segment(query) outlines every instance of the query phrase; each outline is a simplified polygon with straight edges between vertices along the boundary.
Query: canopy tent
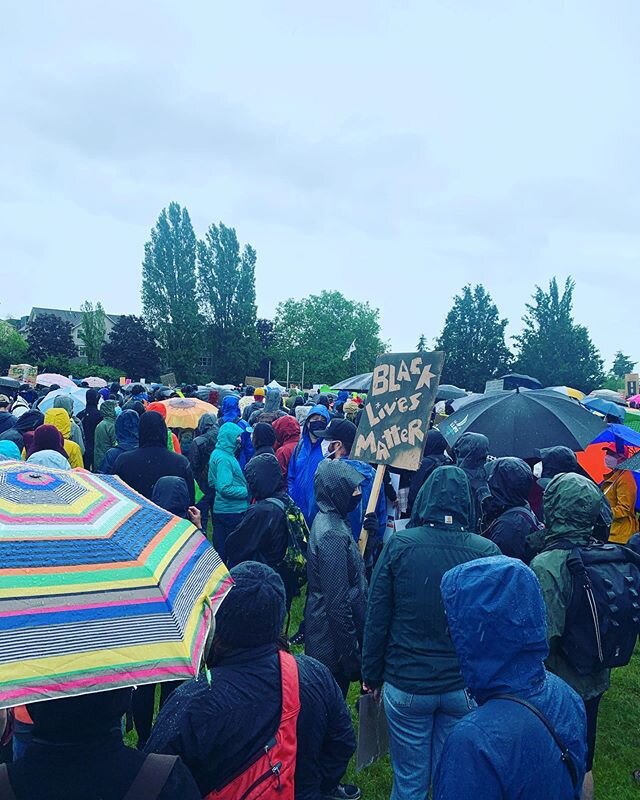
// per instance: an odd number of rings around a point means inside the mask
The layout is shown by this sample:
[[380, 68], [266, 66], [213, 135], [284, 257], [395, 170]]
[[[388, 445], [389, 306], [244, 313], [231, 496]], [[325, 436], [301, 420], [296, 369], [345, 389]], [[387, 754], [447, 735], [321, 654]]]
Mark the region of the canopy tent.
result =
[[350, 377], [332, 386], [330, 391], [368, 392], [370, 389], [373, 372], [369, 372]]
[[286, 391], [286, 387], [282, 386], [279, 382], [274, 379], [267, 386], [267, 388], [271, 389], [275, 389], [281, 392], [285, 392]]

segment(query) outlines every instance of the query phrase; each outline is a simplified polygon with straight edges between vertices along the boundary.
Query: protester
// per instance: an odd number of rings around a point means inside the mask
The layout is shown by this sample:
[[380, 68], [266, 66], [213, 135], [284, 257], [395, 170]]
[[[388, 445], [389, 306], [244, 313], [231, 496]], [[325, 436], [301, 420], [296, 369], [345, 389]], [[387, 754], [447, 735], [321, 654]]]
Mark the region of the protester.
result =
[[28, 403], [26, 399], [19, 395], [15, 399], [11, 407], [11, 413], [17, 420], [21, 418], [24, 414], [28, 412], [30, 408], [30, 404]]
[[[117, 446], [116, 425], [116, 416], [120, 412], [119, 408], [114, 400], [104, 400], [99, 410], [102, 418], [95, 429], [94, 440], [93, 468], [95, 472], [103, 471], [101, 469], [105, 456], [109, 449]], [[137, 445], [137, 432], [136, 434], [136, 447]]]
[[83, 457], [86, 449], [84, 435], [80, 422], [74, 415], [74, 403], [72, 398], [67, 395], [59, 395], [54, 398], [53, 408], [60, 408], [65, 410], [70, 418], [71, 432], [68, 438], [77, 444]]
[[473, 515], [473, 496], [466, 474], [455, 465], [436, 468], [418, 493], [408, 527], [395, 533], [384, 547], [373, 574], [364, 637], [362, 676], [367, 690], [379, 692], [384, 682], [384, 701], [389, 729], [390, 751], [394, 774], [392, 800], [425, 800], [447, 736], [458, 721], [472, 709], [455, 651], [449, 635], [440, 593], [440, 584], [443, 574], [456, 565], [500, 553], [495, 544], [469, 531]]
[[245, 393], [239, 400], [239, 408], [242, 415], [244, 410], [254, 402], [254, 386], [247, 386], [245, 389]]
[[[246, 467], [245, 474], [250, 495], [254, 501], [242, 517], [240, 523], [229, 535], [226, 542], [226, 564], [233, 566], [245, 561], [255, 561], [267, 564], [279, 574], [285, 587], [288, 612], [293, 598], [300, 594], [301, 576], [306, 577], [303, 542], [308, 539], [308, 531], [302, 513], [288, 496], [282, 484], [282, 474], [276, 457], [266, 452], [253, 457]], [[302, 539], [295, 563], [291, 564], [285, 561], [289, 544], [289, 534], [290, 526], [297, 532], [297, 538]]]
[[[46, 425], [52, 425], [59, 431], [63, 438], [64, 442], [64, 447], [70, 462], [71, 468], [76, 468], [83, 467], [84, 465], [80, 448], [76, 442], [70, 440], [71, 432], [72, 431], [71, 420], [67, 411], [63, 408], [57, 407], [46, 411], [44, 419]], [[45, 448], [48, 449], [56, 449], [54, 448]]]
[[17, 419], [15, 426], [15, 431], [22, 437], [22, 445], [19, 444], [20, 449], [28, 450], [33, 440], [35, 430], [44, 423], [44, 414], [36, 409], [28, 411]]
[[265, 454], [269, 454], [275, 456], [274, 446], [276, 441], [276, 434], [271, 424], [259, 422], [253, 428], [253, 432], [251, 436], [254, 449], [254, 454], [252, 458], [258, 455]]
[[255, 411], [264, 411], [264, 401], [266, 393], [264, 387], [255, 387], [253, 395], [253, 402], [246, 404], [242, 413], [242, 419], [248, 423], [251, 416]]
[[248, 423], [242, 418], [240, 414], [238, 397], [234, 394], [228, 394], [224, 399], [222, 403], [222, 413], [218, 418], [218, 422], [220, 427], [228, 423], [234, 424], [238, 426], [242, 429], [241, 446], [237, 455], [238, 460], [243, 470], [254, 453], [254, 449], [251, 437], [251, 429]]
[[84, 434], [85, 447], [84, 460], [85, 467], [91, 470], [97, 468], [94, 461], [95, 447], [95, 432], [103, 417], [98, 408], [98, 404], [100, 397], [99, 393], [94, 389], [88, 389], [86, 393], [86, 408], [81, 417], [81, 422]]
[[34, 452], [27, 460], [27, 463], [40, 465], [48, 468], [52, 468], [66, 470], [70, 470], [70, 465], [66, 456], [61, 455], [59, 452], [52, 450], [42, 450]]
[[504, 457], [496, 460], [490, 465], [488, 483], [491, 494], [483, 503], [483, 535], [495, 543], [504, 555], [522, 560], [527, 565], [541, 549], [544, 543], [543, 527], [529, 506], [528, 499], [534, 480], [530, 466], [520, 459], [511, 457]]
[[[147, 752], [179, 754], [192, 773], [204, 798], [214, 791], [224, 791], [225, 798], [243, 796], [241, 785], [231, 783], [239, 775], [245, 790], [248, 779], [244, 770], [260, 756], [279, 730], [282, 743], [273, 748], [273, 759], [282, 762], [280, 796], [292, 797], [293, 770], [295, 770], [295, 800], [322, 800], [326, 798], [359, 798], [359, 791], [353, 787], [337, 786], [355, 749], [355, 741], [350, 716], [336, 685], [326, 667], [305, 656], [292, 657], [283, 650], [281, 631], [285, 616], [285, 593], [280, 578], [266, 565], [247, 561], [231, 570], [235, 585], [217, 612], [215, 632], [207, 663], [211, 670], [211, 680], [193, 680], [178, 688], [161, 711], [147, 746]], [[283, 714], [284, 700], [290, 713]], [[266, 798], [276, 792], [267, 788]]]
[[59, 430], [54, 425], [48, 424], [43, 424], [35, 430], [32, 441], [25, 453], [28, 461], [33, 454], [43, 451], [54, 451], [66, 459], [67, 463], [67, 467], [70, 467], [69, 460], [69, 456], [65, 447], [65, 442], [63, 437]]
[[601, 669], [587, 675], [579, 674], [569, 662], [562, 648], [562, 638], [565, 632], [566, 613], [573, 593], [573, 581], [567, 565], [567, 560], [573, 548], [588, 545], [592, 540], [593, 529], [599, 514], [600, 506], [600, 494], [597, 487], [587, 478], [574, 474], [560, 474], [549, 483], [544, 496], [545, 520], [545, 547], [541, 554], [532, 560], [531, 567], [539, 579], [546, 607], [550, 652], [546, 662], [547, 668], [564, 680], [581, 696], [585, 704], [587, 723], [587, 751], [585, 787], [583, 794], [584, 800], [590, 800], [593, 796], [593, 779], [592, 770], [595, 747], [598, 709], [602, 696], [609, 686], [611, 670]]
[[[173, 431], [169, 429], [167, 439], [167, 448], [172, 452], [183, 454], [181, 444], [180, 437]], [[156, 411], [166, 422], [167, 414], [167, 406], [162, 402], [152, 402], [147, 405], [145, 412], [150, 411]]]
[[138, 448], [139, 440], [139, 432], [140, 418], [136, 412], [130, 409], [122, 411], [116, 418], [115, 423], [115, 437], [117, 442], [115, 446], [109, 449], [106, 453], [99, 470], [102, 474], [115, 474], [115, 466], [118, 459], [123, 453], [133, 451]]
[[209, 484], [215, 491], [213, 510], [213, 533], [214, 545], [223, 561], [226, 555], [226, 540], [229, 535], [239, 524], [248, 507], [249, 494], [246, 480], [237, 458], [241, 448], [244, 429], [232, 422], [226, 422], [220, 427], [215, 448], [211, 456], [208, 476]]
[[412, 476], [409, 491], [407, 505], [407, 510], [410, 514], [416, 499], [423, 485], [436, 468], [450, 463], [446, 454], [447, 442], [438, 430], [431, 428], [428, 432], [423, 457], [419, 469]]
[[217, 416], [212, 413], [206, 413], [200, 418], [196, 431], [196, 435], [190, 447], [188, 457], [194, 477], [203, 496], [197, 503], [197, 507], [201, 510], [203, 531], [207, 529], [209, 515], [212, 511], [214, 492], [208, 481], [209, 461], [216, 444], [219, 430]]
[[0, 435], [0, 441], [8, 441], [14, 444], [20, 452], [23, 448], [24, 444], [23, 436], [17, 428], [19, 420], [15, 418], [15, 425], [7, 429], [2, 433]]
[[[502, 557], [480, 559], [455, 567], [444, 574], [441, 585], [448, 626], [457, 654], [464, 682], [479, 706], [458, 723], [447, 738], [434, 780], [435, 800], [566, 800], [579, 800], [585, 770], [586, 748], [586, 717], [581, 699], [565, 682], [545, 670], [544, 661], [548, 654], [545, 608], [539, 584], [532, 572], [517, 560]], [[569, 764], [563, 760], [560, 747], [533, 709], [542, 714], [568, 751], [575, 773], [575, 786]], [[516, 701], [532, 704], [532, 710]]]
[[0, 440], [0, 456], [10, 460], [21, 460], [21, 452], [18, 446], [12, 440]]
[[10, 408], [11, 402], [8, 396], [4, 394], [0, 394], [0, 435], [11, 428], [15, 428], [16, 419], [10, 412]]
[[375, 470], [365, 462], [349, 458], [357, 431], [355, 424], [339, 417], [333, 417], [325, 429], [318, 434], [322, 441], [323, 452], [328, 459], [340, 459], [357, 469], [364, 478], [360, 485], [361, 499], [357, 507], [350, 512], [349, 521], [354, 539], [358, 543], [363, 527], [367, 532], [368, 536], [364, 559], [367, 572], [369, 576], [381, 548], [387, 524], [387, 507], [386, 496], [384, 492], [379, 493], [375, 511], [370, 514], [366, 513], [375, 477]]
[[321, 431], [325, 429], [330, 419], [328, 410], [322, 405], [317, 405], [312, 407], [303, 427], [301, 438], [290, 459], [288, 471], [288, 486], [289, 494], [296, 504], [302, 511], [308, 526], [312, 524], [318, 508], [316, 502], [314, 491], [314, 477], [318, 466], [323, 459], [322, 441], [318, 435]]
[[341, 461], [325, 461], [317, 467], [314, 482], [318, 511], [311, 529], [307, 551], [307, 573], [308, 577], [307, 600], [304, 613], [305, 635], [305, 653], [329, 667], [345, 698], [351, 682], [359, 680], [362, 638], [367, 597], [367, 585], [363, 560], [352, 535], [348, 519], [348, 513], [359, 504], [363, 477], [354, 467]]
[[[152, 411], [144, 413], [139, 423], [139, 448], [122, 453], [115, 462], [115, 473], [132, 488], [148, 499], [151, 499], [155, 484], [161, 477], [172, 476], [185, 478], [189, 494], [189, 505], [195, 505], [195, 495], [193, 475], [186, 457], [170, 451], [167, 445], [167, 427], [161, 415]], [[115, 421], [117, 425], [126, 411]]]
[[611, 508], [613, 518], [610, 528], [610, 541], [625, 544], [639, 529], [636, 511], [637, 493], [637, 486], [633, 475], [630, 471], [617, 469], [625, 459], [625, 455], [616, 451], [614, 444], [605, 449], [605, 465], [609, 471], [604, 477], [601, 488]]
[[[98, 797], [119, 800], [133, 796], [150, 800], [198, 800], [201, 796], [191, 774], [180, 760], [146, 756], [126, 746], [122, 738], [121, 722], [130, 705], [131, 689], [118, 689], [29, 704], [27, 708], [34, 724], [32, 740], [23, 757], [0, 773], [0, 797], [21, 800], [61, 800], [85, 800]], [[157, 780], [157, 790], [151, 787]]]
[[470, 521], [470, 530], [480, 533], [482, 518], [482, 503], [490, 494], [487, 481], [487, 474], [486, 467], [489, 450], [489, 439], [482, 434], [469, 432], [463, 434], [454, 445], [453, 449], [456, 465], [464, 471], [469, 481], [473, 499], [472, 514]]
[[291, 416], [284, 416], [274, 421], [273, 428], [276, 436], [275, 451], [275, 455], [280, 465], [285, 483], [287, 482], [289, 462], [297, 445], [300, 440], [301, 432], [300, 426], [295, 418]]
[[277, 419], [282, 417], [287, 414], [282, 407], [282, 398], [279, 390], [274, 388], [268, 388], [266, 394], [264, 408], [253, 411], [249, 418], [249, 424], [253, 427], [259, 422], [271, 424]]

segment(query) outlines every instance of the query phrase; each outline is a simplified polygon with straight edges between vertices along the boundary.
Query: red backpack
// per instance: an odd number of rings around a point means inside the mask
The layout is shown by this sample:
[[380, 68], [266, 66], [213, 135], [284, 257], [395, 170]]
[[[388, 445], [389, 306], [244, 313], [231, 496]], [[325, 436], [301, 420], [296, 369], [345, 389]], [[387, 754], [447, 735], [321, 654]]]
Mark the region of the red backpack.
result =
[[281, 650], [279, 654], [282, 689], [282, 709], [279, 727], [275, 735], [241, 772], [222, 788], [210, 792], [204, 800], [277, 800], [294, 800], [294, 786], [297, 746], [297, 720], [300, 709], [298, 668], [295, 657]]

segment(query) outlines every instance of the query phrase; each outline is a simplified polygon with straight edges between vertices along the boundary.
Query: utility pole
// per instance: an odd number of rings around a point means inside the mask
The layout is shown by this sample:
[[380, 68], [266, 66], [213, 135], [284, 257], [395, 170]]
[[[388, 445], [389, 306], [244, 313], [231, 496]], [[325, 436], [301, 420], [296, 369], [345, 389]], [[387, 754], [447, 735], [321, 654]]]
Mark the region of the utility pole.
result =
[[302, 370], [301, 387], [300, 387], [303, 392], [304, 390], [304, 377], [305, 367], [305, 363], [303, 360], [302, 365]]
[[287, 361], [287, 374], [286, 381], [287, 389], [289, 388], [289, 384], [290, 368], [290, 363], [291, 362]]

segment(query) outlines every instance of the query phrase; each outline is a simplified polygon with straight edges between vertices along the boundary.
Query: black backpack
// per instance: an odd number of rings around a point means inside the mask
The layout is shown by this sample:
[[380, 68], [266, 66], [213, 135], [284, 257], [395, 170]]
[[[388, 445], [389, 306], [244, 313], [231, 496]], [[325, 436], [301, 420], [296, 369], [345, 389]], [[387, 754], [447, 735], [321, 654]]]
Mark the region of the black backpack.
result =
[[284, 513], [288, 535], [286, 552], [280, 567], [286, 571], [297, 594], [307, 581], [307, 546], [309, 535], [309, 530], [303, 515], [297, 505], [289, 497], [286, 503], [278, 498], [271, 497], [266, 500], [277, 507]]
[[566, 611], [565, 631], [560, 641], [561, 651], [571, 666], [581, 675], [589, 675], [602, 669], [626, 666], [631, 659], [640, 631], [640, 556], [625, 546], [612, 543], [601, 543], [594, 540], [588, 546], [577, 546], [570, 542], [558, 541], [551, 549], [568, 549], [567, 566], [573, 581], [572, 596]]

